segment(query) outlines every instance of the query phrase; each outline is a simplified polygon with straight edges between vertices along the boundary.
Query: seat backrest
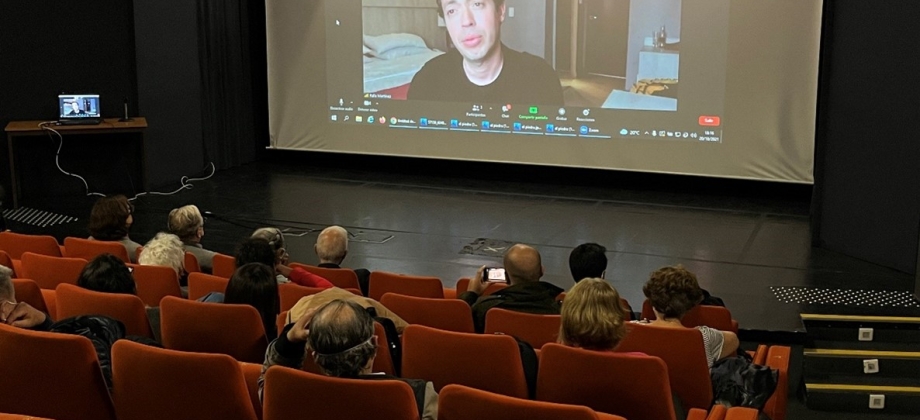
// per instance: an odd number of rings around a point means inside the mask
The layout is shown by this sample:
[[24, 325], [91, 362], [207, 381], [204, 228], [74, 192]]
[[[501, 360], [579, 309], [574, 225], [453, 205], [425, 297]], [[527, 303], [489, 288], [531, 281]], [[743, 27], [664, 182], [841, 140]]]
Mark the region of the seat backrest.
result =
[[251, 403], [259, 420], [262, 420], [262, 405], [259, 393], [259, 380], [262, 375], [262, 364], [249, 363], [243, 362], [238, 362], [241, 368], [248, 391]]
[[497, 308], [493, 308], [487, 311], [484, 333], [488, 334], [501, 333], [514, 336], [530, 344], [536, 349], [540, 349], [544, 344], [556, 342], [561, 324], [561, 315], [549, 315], [533, 314]]
[[385, 272], [375, 271], [370, 274], [368, 290], [368, 297], [379, 301], [383, 295], [388, 292], [397, 293], [405, 295], [430, 298], [444, 298], [443, 284], [440, 279], [433, 277], [404, 275]]
[[254, 363], [263, 363], [267, 342], [265, 332], [260, 315], [256, 309], [249, 305], [235, 304], [205, 303], [173, 297], [165, 297], [161, 302], [161, 330], [162, 344], [169, 349], [185, 351], [226, 354], [240, 361]]
[[201, 298], [212, 292], [224, 293], [229, 282], [229, 278], [222, 277], [198, 272], [191, 272], [188, 277], [188, 299], [192, 300], [196, 300]]
[[196, 256], [189, 252], [185, 252], [184, 263], [185, 269], [187, 273], [196, 273], [202, 271], [199, 263]]
[[[481, 296], [487, 296], [492, 294], [509, 286], [505, 283], [495, 282], [490, 282]], [[460, 278], [455, 286], [456, 290], [457, 296], [467, 291], [469, 286], [470, 280], [469, 278]]]
[[15, 273], [15, 266], [13, 260], [7, 252], [0, 250], [0, 265], [8, 268], [14, 271], [14, 278], [16, 277]]
[[27, 252], [22, 255], [22, 273], [19, 273], [21, 278], [28, 278], [34, 280], [42, 289], [54, 289], [61, 283], [76, 284], [81, 272], [87, 263], [87, 260], [80, 258], [73, 258], [55, 257]]
[[302, 286], [292, 283], [287, 283], [279, 285], [278, 290], [280, 301], [280, 307], [281, 311], [289, 311], [301, 298], [319, 293], [326, 289]]
[[336, 378], [275, 366], [266, 371], [263, 404], [264, 420], [284, 420], [309, 417], [314, 420], [365, 419], [392, 420], [419, 420], [419, 414], [413, 391], [405, 382], [394, 380], [369, 380]]
[[191, 353], [162, 349], [125, 340], [118, 340], [112, 347], [113, 395], [119, 420], [166, 419], [204, 419], [253, 420], [257, 419], [239, 362], [228, 356], [217, 354]]
[[157, 307], [162, 298], [166, 296], [172, 296], [181, 297], [181, 291], [179, 283], [178, 275], [172, 267], [129, 264], [128, 265], [133, 270], [132, 274], [136, 284], [137, 294], [146, 305], [152, 307]]
[[638, 324], [627, 324], [628, 333], [616, 348], [616, 352], [640, 352], [661, 358], [667, 365], [671, 389], [681, 400], [685, 409], [698, 408], [708, 411], [714, 400], [702, 335], [697, 329], [669, 328]]
[[[687, 312], [681, 320], [682, 325], [691, 328], [699, 326], [706, 326], [723, 331], [732, 331], [737, 332], [737, 323], [733, 321], [730, 311], [726, 307], [706, 305], [696, 305]], [[642, 312], [642, 318], [652, 320], [656, 319], [653, 309], [647, 298], [643, 303]]]
[[88, 338], [75, 335], [35, 332], [0, 324], [0, 353], [3, 361], [0, 365], [0, 412], [20, 413], [56, 419], [93, 420], [114, 420], [116, 416], [93, 345]]
[[652, 356], [636, 356], [610, 352], [592, 351], [550, 343], [543, 347], [540, 355], [536, 393], [536, 400], [567, 404], [584, 405], [596, 411], [619, 415], [632, 420], [672, 420], [676, 419], [666, 364], [660, 358]]
[[228, 278], [228, 279], [232, 276], [236, 269], [236, 263], [234, 257], [219, 253], [214, 255], [212, 262], [212, 274], [216, 276]]
[[37, 254], [58, 257], [62, 256], [60, 245], [54, 237], [43, 235], [33, 235], [19, 234], [11, 232], [0, 232], [0, 249], [6, 252], [14, 259], [21, 259], [23, 253], [29, 252]]
[[464, 301], [457, 299], [424, 298], [391, 293], [385, 293], [381, 298], [380, 303], [398, 315], [409, 324], [417, 324], [450, 331], [469, 333], [475, 333], [470, 306]]
[[15, 296], [17, 301], [26, 303], [42, 312], [49, 313], [49, 310], [43, 297], [41, 290], [36, 282], [28, 279], [13, 279], [13, 284]]
[[486, 420], [595, 420], [601, 418], [622, 418], [611, 416], [601, 417], [593, 410], [584, 406], [558, 404], [510, 397], [489, 392], [458, 385], [448, 385], [439, 393], [439, 405], [438, 420], [465, 420], [469, 419]]
[[58, 318], [63, 319], [83, 315], [101, 315], [108, 316], [122, 322], [125, 327], [125, 334], [153, 338], [153, 334], [151, 328], [143, 301], [135, 295], [97, 292], [85, 289], [75, 285], [67, 284], [60, 284], [56, 289], [56, 309]]
[[419, 325], [409, 325], [403, 332], [403, 345], [402, 376], [408, 378], [420, 378], [432, 381], [437, 391], [449, 384], [460, 384], [501, 394], [522, 398], [528, 398], [528, 389], [521, 360], [519, 347], [515, 339], [509, 336], [460, 333], [436, 329]]
[[126, 248], [118, 242], [93, 240], [73, 237], [66, 237], [64, 240], [64, 256], [70, 258], [82, 258], [88, 261], [102, 254], [110, 254], [129, 264], [131, 260]]
[[332, 268], [326, 268], [297, 263], [290, 263], [291, 268], [299, 267], [309, 272], [320, 276], [326, 279], [335, 286], [344, 289], [355, 289], [360, 290], [360, 285], [357, 275], [354, 270], [343, 268], [336, 269]]

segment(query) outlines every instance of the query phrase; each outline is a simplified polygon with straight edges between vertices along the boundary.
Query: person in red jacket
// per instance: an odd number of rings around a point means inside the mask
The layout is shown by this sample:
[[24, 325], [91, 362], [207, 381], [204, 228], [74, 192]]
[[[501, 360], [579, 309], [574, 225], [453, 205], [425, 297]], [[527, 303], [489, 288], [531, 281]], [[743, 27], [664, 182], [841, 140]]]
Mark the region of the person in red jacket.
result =
[[[236, 256], [236, 266], [240, 267], [249, 263], [261, 263], [275, 268], [279, 283], [291, 282], [303, 286], [318, 288], [330, 288], [334, 285], [324, 278], [299, 268], [292, 268], [287, 265], [288, 261], [287, 253], [284, 247], [283, 237], [278, 229], [270, 228], [265, 229], [274, 229], [281, 239], [271, 242], [260, 236], [254, 235], [240, 244]], [[260, 229], [257, 233], [264, 230]]]

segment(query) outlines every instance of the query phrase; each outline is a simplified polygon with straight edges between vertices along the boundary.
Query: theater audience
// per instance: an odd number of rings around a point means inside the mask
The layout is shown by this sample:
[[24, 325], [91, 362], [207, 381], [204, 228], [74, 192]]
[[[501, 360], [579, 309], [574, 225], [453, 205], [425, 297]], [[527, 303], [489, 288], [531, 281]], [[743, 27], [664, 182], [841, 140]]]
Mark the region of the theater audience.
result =
[[295, 324], [288, 326], [280, 336], [269, 345], [259, 382], [259, 389], [261, 397], [264, 384], [264, 374], [270, 366], [279, 365], [300, 369], [307, 351], [322, 371], [328, 376], [366, 380], [399, 380], [408, 384], [414, 390], [421, 419], [433, 420], [437, 418], [437, 395], [431, 382], [417, 379], [403, 379], [372, 372], [372, 367], [376, 356], [379, 338], [375, 336], [374, 320], [361, 305], [351, 301], [334, 300], [315, 311], [311, 310], [301, 315]]
[[616, 289], [604, 280], [597, 278], [584, 278], [573, 287], [567, 294], [561, 310], [561, 324], [559, 334], [559, 342], [568, 346], [600, 351], [612, 351], [626, 334], [625, 324], [628, 320], [628, 315], [619, 304], [620, 296]]
[[15, 289], [12, 281], [13, 271], [5, 266], [0, 266], [0, 322], [9, 325], [20, 328], [42, 331], [46, 331], [50, 329], [53, 322], [50, 316], [39, 310], [24, 302], [17, 302], [15, 294]]
[[[656, 319], [648, 323], [651, 325], [668, 328], [686, 328], [681, 323], [681, 318], [692, 308], [703, 300], [704, 295], [699, 286], [696, 276], [680, 265], [670, 267], [664, 267], [652, 273], [649, 280], [643, 288], [643, 292], [653, 307]], [[702, 334], [708, 366], [712, 367], [716, 361], [734, 355], [739, 347], [739, 339], [733, 332], [721, 331], [704, 326], [696, 327]]]
[[89, 239], [104, 241], [119, 242], [125, 247], [132, 262], [136, 262], [136, 250], [142, 245], [130, 239], [129, 230], [134, 221], [133, 216], [134, 207], [123, 194], [112, 197], [104, 197], [97, 200], [91, 211], [88, 228], [90, 235]]
[[[235, 262], [237, 267], [250, 263], [256, 262], [264, 264], [275, 269], [278, 283], [285, 283], [289, 281], [302, 286], [321, 288], [329, 288], [333, 287], [332, 283], [322, 277], [309, 272], [299, 267], [295, 268], [288, 267], [281, 257], [287, 254], [283, 247], [278, 247], [265, 239], [260, 237], [253, 237], [242, 242], [238, 248]], [[280, 231], [276, 232], [280, 235]]]
[[488, 296], [480, 296], [489, 284], [484, 279], [485, 266], [481, 267], [474, 278], [470, 281], [468, 291], [463, 293], [458, 297], [471, 305], [475, 328], [477, 332], [483, 332], [485, 325], [485, 317], [488, 310], [496, 307], [516, 311], [539, 314], [560, 314], [560, 304], [555, 299], [564, 290], [552, 284], [540, 281], [544, 273], [540, 253], [535, 249], [526, 245], [519, 244], [510, 248], [504, 255], [503, 264], [509, 286]]
[[[596, 243], [585, 243], [574, 248], [571, 252], [569, 258], [569, 267], [574, 281], [577, 283], [586, 278], [595, 278], [606, 279], [606, 273], [608, 262], [606, 255], [606, 248]], [[637, 319], [633, 314], [632, 306], [625, 299], [621, 298], [620, 303], [627, 314], [629, 319]]]
[[269, 341], [275, 339], [278, 333], [275, 321], [280, 311], [280, 301], [277, 282], [272, 269], [267, 265], [259, 263], [248, 263], [238, 268], [230, 279], [224, 294], [223, 302], [230, 304], [245, 304], [254, 307], [259, 313]]
[[[319, 261], [318, 267], [337, 269], [342, 268], [341, 265], [348, 253], [348, 232], [343, 228], [339, 226], [330, 226], [323, 230], [318, 236], [314, 249]], [[357, 275], [362, 294], [368, 295], [368, 288], [370, 271], [366, 269], [361, 268], [353, 270]]]
[[171, 268], [176, 272], [181, 286], [187, 286], [187, 274], [184, 267], [185, 259], [185, 253], [182, 242], [177, 235], [161, 232], [145, 244], [138, 259], [139, 265], [162, 266]]
[[189, 205], [174, 209], [168, 214], [168, 227], [169, 231], [179, 237], [183, 244], [184, 251], [191, 253], [195, 256], [202, 271], [209, 274], [212, 273], [213, 262], [213, 258], [216, 253], [203, 248], [201, 241], [204, 235], [204, 218], [196, 205]]

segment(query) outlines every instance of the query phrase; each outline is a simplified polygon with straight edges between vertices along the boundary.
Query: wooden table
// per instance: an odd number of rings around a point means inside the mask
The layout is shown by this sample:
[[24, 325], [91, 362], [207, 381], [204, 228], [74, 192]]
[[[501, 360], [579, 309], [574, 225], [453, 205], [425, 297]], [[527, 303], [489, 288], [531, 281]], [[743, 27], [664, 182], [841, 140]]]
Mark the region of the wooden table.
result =
[[15, 142], [24, 137], [53, 135], [49, 130], [55, 130], [63, 136], [72, 135], [102, 135], [136, 133], [140, 143], [141, 184], [145, 191], [147, 187], [146, 178], [146, 155], [144, 145], [144, 134], [148, 122], [142, 117], [134, 117], [132, 121], [120, 122], [118, 118], [105, 119], [100, 125], [57, 125], [53, 122], [42, 126], [43, 121], [12, 121], [4, 128], [7, 134], [13, 205], [14, 209], [19, 207], [21, 194], [18, 176], [15, 164]]

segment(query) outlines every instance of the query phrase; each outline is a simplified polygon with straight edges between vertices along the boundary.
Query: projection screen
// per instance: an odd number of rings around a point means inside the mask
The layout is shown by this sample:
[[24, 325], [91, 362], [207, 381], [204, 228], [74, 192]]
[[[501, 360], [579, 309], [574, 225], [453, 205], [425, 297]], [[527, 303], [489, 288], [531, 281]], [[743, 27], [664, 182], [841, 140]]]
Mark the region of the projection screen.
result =
[[271, 148], [621, 170], [812, 184], [822, 0], [266, 0]]

